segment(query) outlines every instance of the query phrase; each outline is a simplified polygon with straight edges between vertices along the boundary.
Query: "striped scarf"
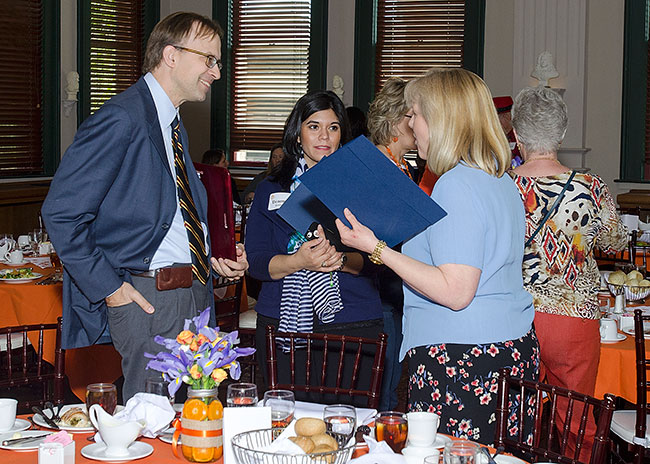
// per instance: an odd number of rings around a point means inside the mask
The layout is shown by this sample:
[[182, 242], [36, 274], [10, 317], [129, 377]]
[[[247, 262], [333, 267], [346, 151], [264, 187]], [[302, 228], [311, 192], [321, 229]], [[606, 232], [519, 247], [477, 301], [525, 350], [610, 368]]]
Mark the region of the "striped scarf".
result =
[[[309, 333], [313, 332], [313, 313], [324, 324], [331, 323], [338, 312], [343, 309], [340, 293], [338, 272], [325, 273], [302, 269], [285, 277], [283, 281], [280, 309], [279, 332], [298, 332]], [[289, 241], [287, 253], [293, 254], [307, 241], [301, 233], [296, 231]], [[299, 176], [308, 169], [303, 157], [301, 158], [297, 167], [290, 190], [292, 193], [300, 183]], [[284, 353], [290, 352], [289, 340], [284, 338], [277, 338], [278, 344]], [[294, 347], [299, 348], [304, 348], [307, 340], [301, 339], [296, 339]]]

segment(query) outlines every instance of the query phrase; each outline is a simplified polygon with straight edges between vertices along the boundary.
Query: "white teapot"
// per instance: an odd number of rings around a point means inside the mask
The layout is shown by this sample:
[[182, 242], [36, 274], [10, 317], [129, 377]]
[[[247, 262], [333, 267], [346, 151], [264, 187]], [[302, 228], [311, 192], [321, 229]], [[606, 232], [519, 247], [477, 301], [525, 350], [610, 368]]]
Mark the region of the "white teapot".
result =
[[134, 442], [146, 424], [144, 420], [132, 421], [126, 422], [115, 418], [109, 414], [98, 404], [93, 404], [90, 409], [89, 413], [89, 417], [92, 423], [98, 430], [102, 439], [106, 445], [105, 455], [112, 457], [123, 457], [129, 455], [128, 446]]

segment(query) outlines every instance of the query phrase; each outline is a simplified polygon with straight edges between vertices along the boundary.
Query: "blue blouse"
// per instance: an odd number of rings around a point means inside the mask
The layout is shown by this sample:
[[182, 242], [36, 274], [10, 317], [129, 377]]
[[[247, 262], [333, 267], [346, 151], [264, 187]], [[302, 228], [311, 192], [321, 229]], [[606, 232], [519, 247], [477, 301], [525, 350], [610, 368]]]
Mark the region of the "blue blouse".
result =
[[432, 301], [404, 285], [403, 341], [400, 353], [401, 360], [410, 348], [441, 343], [480, 344], [516, 339], [524, 335], [531, 329], [534, 313], [532, 297], [523, 287], [522, 268], [525, 225], [524, 208], [512, 179], [506, 175], [499, 178], [461, 163], [441, 176], [434, 187], [431, 197], [447, 212], [447, 216], [404, 244], [403, 253], [427, 264], [437, 266], [451, 263], [468, 265], [482, 270], [475, 297], [466, 308], [456, 311]]

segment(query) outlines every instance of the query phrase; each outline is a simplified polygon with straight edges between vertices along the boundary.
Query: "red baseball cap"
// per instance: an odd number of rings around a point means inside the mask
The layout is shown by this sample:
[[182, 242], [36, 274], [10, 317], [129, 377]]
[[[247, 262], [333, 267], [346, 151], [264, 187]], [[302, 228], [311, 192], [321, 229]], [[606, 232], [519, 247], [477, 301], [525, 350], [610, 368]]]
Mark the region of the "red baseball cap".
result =
[[508, 96], [500, 96], [498, 97], [494, 97], [493, 99], [496, 109], [498, 113], [506, 112], [510, 111], [513, 105], [513, 101], [512, 97]]

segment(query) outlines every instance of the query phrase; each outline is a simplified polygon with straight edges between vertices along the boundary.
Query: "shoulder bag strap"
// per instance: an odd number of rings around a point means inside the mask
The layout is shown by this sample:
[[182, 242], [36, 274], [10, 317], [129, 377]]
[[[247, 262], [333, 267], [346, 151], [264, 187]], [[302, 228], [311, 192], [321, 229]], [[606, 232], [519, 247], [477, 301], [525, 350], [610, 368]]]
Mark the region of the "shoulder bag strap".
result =
[[577, 172], [574, 170], [565, 184], [562, 190], [554, 203], [538, 226], [526, 242], [524, 247], [528, 247], [532, 242], [534, 238], [540, 231], [549, 218], [558, 207], [568, 187]]

